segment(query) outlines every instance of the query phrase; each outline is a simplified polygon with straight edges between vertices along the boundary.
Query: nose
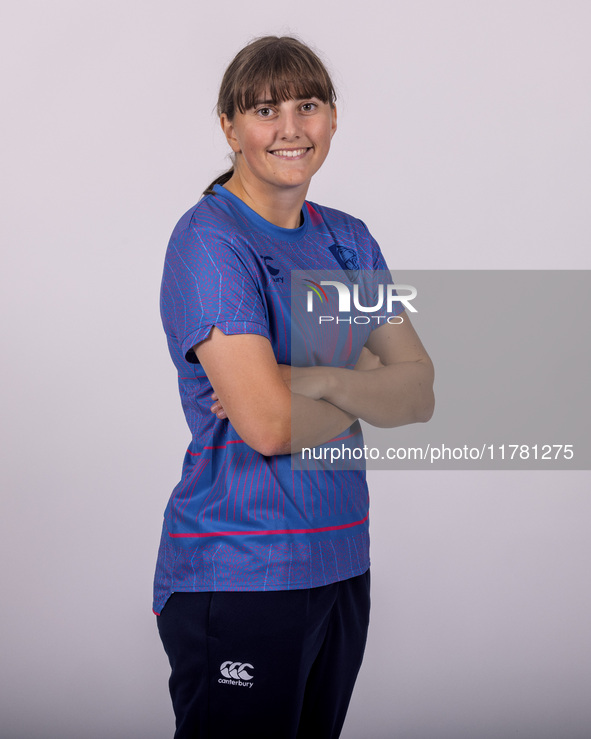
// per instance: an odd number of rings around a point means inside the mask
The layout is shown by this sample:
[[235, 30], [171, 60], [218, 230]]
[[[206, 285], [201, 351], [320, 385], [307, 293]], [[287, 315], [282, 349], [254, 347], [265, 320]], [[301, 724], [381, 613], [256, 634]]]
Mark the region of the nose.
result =
[[301, 124], [296, 110], [292, 107], [285, 106], [284, 110], [281, 112], [280, 121], [279, 119], [280, 127], [279, 133], [282, 140], [295, 140], [299, 138], [301, 134]]

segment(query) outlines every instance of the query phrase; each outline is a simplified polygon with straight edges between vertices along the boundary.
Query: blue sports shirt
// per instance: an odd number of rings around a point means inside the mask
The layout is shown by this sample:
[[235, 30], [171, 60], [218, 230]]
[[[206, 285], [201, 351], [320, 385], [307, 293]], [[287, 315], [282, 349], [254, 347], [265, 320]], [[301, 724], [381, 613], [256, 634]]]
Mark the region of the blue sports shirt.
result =
[[[166, 256], [161, 291], [161, 314], [171, 356], [177, 369], [181, 401], [192, 438], [184, 458], [181, 480], [175, 487], [166, 508], [154, 584], [154, 610], [158, 615], [172, 591], [271, 590], [310, 588], [360, 575], [369, 568], [368, 493], [364, 470], [292, 470], [291, 455], [265, 457], [244, 443], [228, 419], [220, 419], [210, 412], [212, 387], [192, 348], [207, 337], [214, 325], [227, 334], [256, 333], [269, 339], [279, 364], [291, 364], [290, 276], [293, 270], [387, 270], [378, 246], [362, 222], [342, 212], [306, 202], [302, 210], [303, 224], [297, 229], [284, 229], [268, 222], [225, 188], [215, 185], [215, 195], [207, 195], [181, 218], [171, 237]], [[372, 328], [361, 326], [354, 333], [352, 355], [357, 357]], [[358, 423], [339, 437], [361, 439]], [[331, 363], [320, 351], [315, 363]]]

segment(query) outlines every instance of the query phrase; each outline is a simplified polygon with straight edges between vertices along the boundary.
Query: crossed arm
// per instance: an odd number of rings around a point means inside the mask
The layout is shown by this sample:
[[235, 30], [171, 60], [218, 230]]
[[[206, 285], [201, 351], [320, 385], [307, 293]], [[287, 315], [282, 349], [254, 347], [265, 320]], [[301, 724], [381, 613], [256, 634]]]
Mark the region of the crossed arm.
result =
[[324, 443], [338, 435], [359, 418], [377, 426], [390, 427], [429, 420], [433, 410], [433, 366], [407, 316], [403, 314], [403, 324], [385, 324], [372, 332], [354, 370], [329, 367], [294, 368], [277, 364], [269, 341], [264, 337], [251, 334], [226, 335], [214, 326], [208, 338], [193, 348], [214, 389], [212, 410], [221, 418], [229, 418], [238, 433], [245, 442], [264, 455], [287, 454]]

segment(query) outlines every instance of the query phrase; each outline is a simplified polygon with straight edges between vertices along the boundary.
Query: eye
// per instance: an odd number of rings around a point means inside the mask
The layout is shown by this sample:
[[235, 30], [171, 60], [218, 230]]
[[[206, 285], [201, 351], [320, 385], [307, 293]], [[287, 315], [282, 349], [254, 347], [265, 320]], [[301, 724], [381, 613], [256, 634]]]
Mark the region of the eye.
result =
[[318, 108], [318, 104], [317, 104], [313, 102], [306, 102], [301, 106], [301, 110], [306, 113], [313, 112]]
[[273, 110], [273, 109], [267, 106], [263, 106], [265, 107], [258, 108], [256, 111], [256, 115], [257, 115], [263, 118], [268, 118], [272, 116], [274, 111]]

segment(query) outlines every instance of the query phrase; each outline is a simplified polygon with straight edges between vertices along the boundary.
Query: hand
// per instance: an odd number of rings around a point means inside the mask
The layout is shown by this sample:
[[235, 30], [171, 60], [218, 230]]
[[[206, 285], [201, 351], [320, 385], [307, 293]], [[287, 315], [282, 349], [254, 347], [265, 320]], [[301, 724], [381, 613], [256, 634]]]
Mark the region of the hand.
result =
[[360, 355], [354, 368], [357, 371], [368, 371], [378, 369], [385, 366], [380, 360], [380, 358], [365, 347], [363, 347]]
[[281, 376], [290, 391], [297, 394], [316, 400], [323, 398], [327, 389], [327, 382], [329, 378], [330, 368], [321, 366], [305, 367], [297, 367], [286, 365], [278, 365]]
[[308, 395], [309, 394], [293, 390], [292, 387], [293, 383], [304, 378], [309, 378], [316, 375], [318, 372], [322, 371], [322, 368], [316, 367], [299, 367], [283, 364], [279, 364], [278, 367], [281, 378], [288, 388], [294, 392], [299, 392], [302, 394]]
[[[316, 400], [327, 398], [334, 384], [335, 374], [344, 371], [335, 368], [320, 366], [305, 368], [292, 368], [285, 366], [279, 366], [286, 369], [284, 382], [285, 380], [292, 393], [297, 393]], [[378, 356], [364, 347], [354, 368], [355, 371], [370, 371], [385, 367]]]
[[315, 400], [320, 400], [324, 397], [328, 389], [328, 385], [330, 368], [316, 367], [317, 372], [302, 374], [292, 378], [290, 388], [292, 393], [302, 395]]
[[212, 400], [215, 400], [214, 404], [210, 407], [210, 411], [216, 415], [220, 419], [226, 419], [227, 415], [218, 397], [214, 391], [211, 396]]

